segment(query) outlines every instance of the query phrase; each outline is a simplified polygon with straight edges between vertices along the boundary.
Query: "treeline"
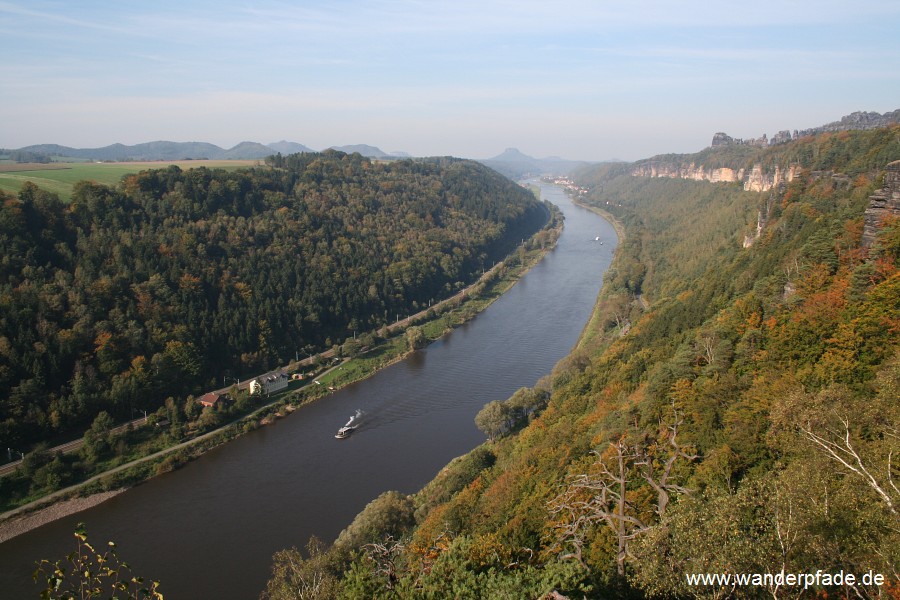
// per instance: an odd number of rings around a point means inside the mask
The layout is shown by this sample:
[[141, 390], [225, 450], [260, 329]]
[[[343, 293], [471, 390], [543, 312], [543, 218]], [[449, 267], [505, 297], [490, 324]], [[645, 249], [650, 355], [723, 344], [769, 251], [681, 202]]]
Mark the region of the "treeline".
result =
[[70, 205], [28, 183], [16, 197], [4, 195], [0, 209], [0, 437], [8, 447], [21, 448], [65, 432], [85, 429], [102, 409], [121, 420], [140, 410], [155, 410], [166, 397], [202, 392], [346, 341], [457, 291], [541, 226], [547, 211], [530, 193], [477, 163], [450, 159], [376, 163], [357, 155], [332, 152], [272, 158], [269, 166], [240, 171], [170, 168], [140, 172], [114, 188], [85, 181], [75, 185]]
[[47, 154], [22, 150], [10, 150], [0, 149], [0, 157], [4, 157], [18, 163], [44, 163], [44, 164], [52, 162], [52, 158]]
[[[892, 129], [806, 138], [771, 151], [802, 155], [811, 144], [835, 157], [827, 173], [821, 159], [790, 184], [766, 194], [744, 192], [736, 186], [676, 180], [632, 178], [617, 168], [599, 167], [580, 182], [593, 185], [588, 200], [614, 213], [626, 226], [627, 237], [605, 279], [595, 331], [529, 397], [550, 389], [549, 404], [540, 404], [521, 430], [500, 409], [518, 405], [526, 394], [484, 410], [478, 422], [493, 440], [451, 464], [417, 495], [385, 494], [367, 507], [329, 550], [313, 540], [308, 559], [289, 549], [276, 555], [265, 598], [299, 598], [297, 591], [315, 582], [322, 598], [544, 597], [555, 590], [568, 598], [893, 597], [900, 586], [900, 335], [900, 220], [886, 220], [873, 247], [861, 246], [863, 213], [890, 157], [875, 170], [853, 170], [897, 146], [900, 129]], [[818, 573], [808, 588], [766, 580], [738, 588], [733, 581], [691, 586], [690, 574]], [[754, 245], [744, 248], [744, 237], [755, 230], [760, 210], [769, 217]], [[854, 574], [854, 583], [832, 577], [839, 572]]]

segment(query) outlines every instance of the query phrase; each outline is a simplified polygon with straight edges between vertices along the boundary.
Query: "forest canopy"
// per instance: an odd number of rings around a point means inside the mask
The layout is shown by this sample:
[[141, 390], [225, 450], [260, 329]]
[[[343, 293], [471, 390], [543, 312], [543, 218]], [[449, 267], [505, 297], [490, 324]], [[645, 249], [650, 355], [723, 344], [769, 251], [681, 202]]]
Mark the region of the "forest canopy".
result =
[[10, 447], [24, 447], [67, 431], [82, 430], [104, 409], [118, 419], [130, 418], [135, 410], [155, 410], [167, 396], [197, 393], [223, 381], [261, 372], [377, 327], [457, 291], [541, 226], [548, 212], [529, 192], [476, 162], [449, 159], [375, 162], [357, 155], [331, 152], [271, 157], [266, 166], [238, 171], [169, 168], [143, 171], [112, 187], [85, 181], [76, 184], [70, 204], [28, 183], [17, 196], [0, 196], [0, 438]]

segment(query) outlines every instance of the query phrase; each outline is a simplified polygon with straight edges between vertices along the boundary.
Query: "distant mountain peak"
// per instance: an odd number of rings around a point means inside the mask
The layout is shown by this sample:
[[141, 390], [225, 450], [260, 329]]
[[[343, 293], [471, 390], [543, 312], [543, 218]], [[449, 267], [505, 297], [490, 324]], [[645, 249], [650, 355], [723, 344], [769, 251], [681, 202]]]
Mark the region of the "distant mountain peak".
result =
[[516, 148], [511, 147], [505, 149], [502, 153], [488, 160], [505, 161], [515, 161], [528, 160], [532, 161], [539, 160], [527, 155]]
[[315, 151], [310, 148], [299, 143], [282, 140], [281, 141], [268, 144], [266, 146], [274, 152], [278, 152], [284, 155], [300, 153], [310, 153]]
[[508, 147], [500, 154], [492, 158], [478, 161], [513, 179], [519, 179], [525, 177], [537, 175], [564, 175], [584, 163], [577, 161], [566, 160], [558, 157], [551, 157], [539, 159], [525, 154], [515, 147]]
[[332, 146], [329, 149], [340, 151], [349, 154], [358, 153], [363, 156], [371, 158], [388, 158], [391, 156], [380, 149], [376, 147], [365, 144], [352, 144], [354, 145]]

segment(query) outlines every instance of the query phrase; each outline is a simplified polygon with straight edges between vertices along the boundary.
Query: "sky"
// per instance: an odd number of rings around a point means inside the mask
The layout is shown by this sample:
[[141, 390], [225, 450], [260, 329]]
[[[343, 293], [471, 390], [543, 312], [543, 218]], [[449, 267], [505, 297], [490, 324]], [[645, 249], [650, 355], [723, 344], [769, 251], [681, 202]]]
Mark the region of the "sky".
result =
[[296, 141], [316, 150], [335, 145], [370, 144], [387, 152], [489, 158], [512, 146], [535, 157], [557, 156], [579, 160], [638, 159], [662, 153], [701, 151], [718, 131], [745, 138], [822, 125], [858, 110], [885, 112], [900, 108], [900, 3], [895, 0], [760, 0], [738, 3], [721, 0], [509, 0], [423, 0], [183, 1], [0, 0], [0, 147], [15, 148], [47, 142], [82, 148], [163, 140], [209, 142], [227, 149], [243, 141]]

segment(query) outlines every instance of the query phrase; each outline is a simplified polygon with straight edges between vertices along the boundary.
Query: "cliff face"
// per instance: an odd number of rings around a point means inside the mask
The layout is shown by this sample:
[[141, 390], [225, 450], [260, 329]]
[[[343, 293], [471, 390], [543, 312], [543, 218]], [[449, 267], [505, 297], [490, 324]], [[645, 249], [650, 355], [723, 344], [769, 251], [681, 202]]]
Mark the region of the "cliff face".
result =
[[783, 170], [779, 167], [775, 168], [774, 172], [765, 172], [758, 163], [748, 172], [744, 169], [734, 169], [726, 167], [716, 168], [708, 168], [691, 163], [683, 164], [661, 161], [649, 161], [635, 166], [631, 172], [631, 176], [677, 178], [701, 181], [733, 183], [742, 181], [745, 191], [765, 192], [780, 184], [791, 181], [800, 173], [800, 167], [795, 165]]
[[[631, 171], [632, 176], [678, 178], [714, 182], [742, 183], [746, 191], [763, 192], [793, 180], [801, 171], [800, 165], [792, 165], [786, 168], [775, 167], [773, 171], [764, 170], [759, 162], [751, 168], [738, 168], [760, 160], [757, 156], [749, 155], [745, 152], [736, 154], [728, 150], [742, 149], [750, 151], [782, 145], [801, 138], [831, 132], [878, 129], [900, 122], [900, 109], [883, 114], [872, 112], [855, 112], [837, 121], [815, 128], [792, 132], [787, 130], [779, 131], [770, 140], [766, 134], [754, 139], [735, 138], [723, 132], [715, 132], [710, 147], [714, 154], [705, 153], [711, 160], [704, 158], [704, 152], [693, 155], [670, 155], [657, 157], [634, 165]], [[697, 162], [729, 164], [733, 167], [707, 167]]]
[[630, 173], [634, 176], [690, 179], [700, 181], [723, 182], [736, 182], [742, 180], [744, 175], [744, 169], [736, 170], [727, 167], [710, 169], [691, 163], [685, 165], [662, 161], [650, 161], [635, 166]]
[[781, 184], [790, 182], [799, 175], [801, 169], [799, 165], [792, 165], [788, 168], [784, 170], [777, 166], [775, 167], [774, 172], [764, 172], [761, 165], [757, 164], [752, 169], [749, 175], [744, 181], [744, 190], [760, 192], [767, 191]]
[[900, 160], [887, 164], [885, 178], [885, 187], [869, 197], [869, 205], [865, 212], [864, 219], [864, 227], [862, 241], [863, 247], [870, 247], [885, 218], [891, 216], [900, 218]]

